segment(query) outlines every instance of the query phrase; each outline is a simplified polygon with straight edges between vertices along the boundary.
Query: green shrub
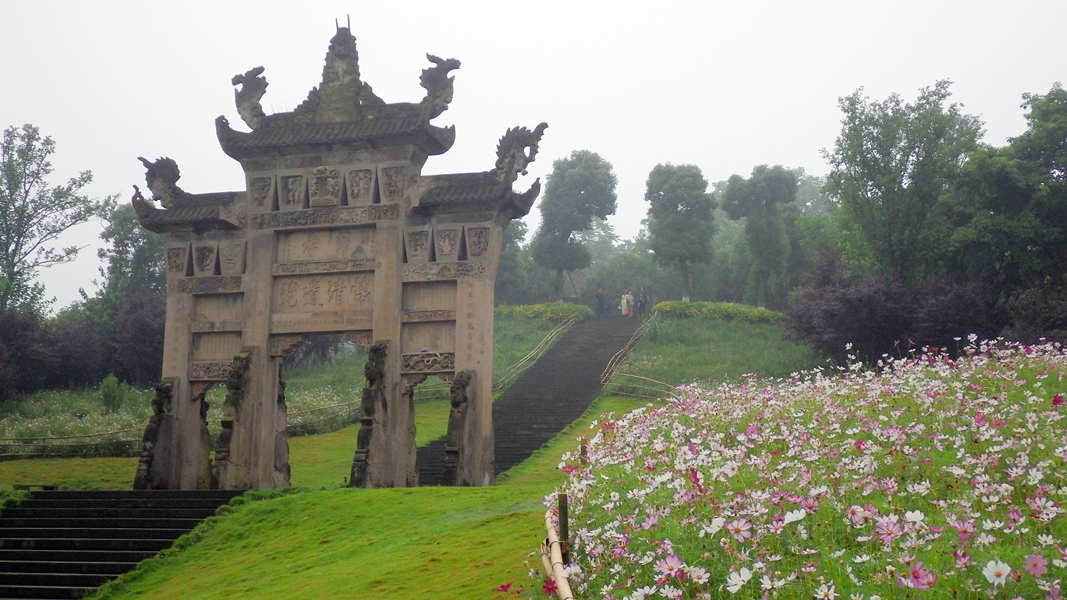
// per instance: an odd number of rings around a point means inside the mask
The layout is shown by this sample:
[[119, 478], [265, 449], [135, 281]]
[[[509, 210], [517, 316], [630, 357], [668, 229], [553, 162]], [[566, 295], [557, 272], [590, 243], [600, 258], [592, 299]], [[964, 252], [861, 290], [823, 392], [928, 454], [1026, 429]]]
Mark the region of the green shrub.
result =
[[687, 318], [700, 317], [724, 321], [732, 321], [737, 320], [752, 323], [776, 323], [783, 319], [783, 314], [773, 311], [742, 304], [721, 302], [694, 302], [664, 301], [653, 306], [652, 311], [668, 318]]
[[496, 307], [495, 315], [514, 315], [557, 322], [561, 322], [572, 317], [579, 321], [592, 316], [592, 309], [587, 306], [583, 305], [560, 302], [528, 305], [511, 305]]
[[122, 385], [114, 375], [110, 374], [101, 381], [100, 390], [103, 406], [107, 412], [114, 412], [122, 408], [125, 401], [126, 392]]

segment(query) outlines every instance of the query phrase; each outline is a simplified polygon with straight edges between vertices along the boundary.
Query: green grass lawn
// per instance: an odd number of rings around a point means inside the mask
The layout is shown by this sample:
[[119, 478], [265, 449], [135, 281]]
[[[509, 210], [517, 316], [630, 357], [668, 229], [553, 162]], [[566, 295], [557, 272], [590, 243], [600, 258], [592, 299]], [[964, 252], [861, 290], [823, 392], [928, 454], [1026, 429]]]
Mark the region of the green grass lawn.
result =
[[714, 382], [724, 380], [735, 380], [746, 374], [753, 374], [760, 377], [785, 377], [794, 372], [810, 369], [825, 363], [811, 348], [784, 339], [784, 326], [771, 323], [747, 323], [743, 321], [726, 321], [697, 317], [662, 319], [655, 333], [646, 334], [617, 372], [646, 377], [674, 385], [696, 382]]
[[[529, 587], [526, 561], [544, 536], [542, 497], [563, 480], [556, 468], [562, 454], [575, 448], [575, 438], [587, 431], [590, 423], [604, 411], [624, 412], [643, 404], [628, 398], [602, 397], [578, 420], [522, 464], [501, 476], [496, 486], [487, 488], [331, 489], [294, 494], [244, 505], [212, 520], [192, 535], [199, 540], [180, 552], [148, 561], [136, 572], [105, 588], [101, 597], [117, 599], [150, 598], [198, 599], [247, 597], [288, 599], [329, 597], [411, 599], [463, 599], [492, 597], [495, 587], [514, 581], [513, 590]], [[348, 430], [304, 439], [318, 439], [313, 448], [293, 445], [293, 484], [315, 486], [323, 480], [308, 464], [334, 462], [348, 470], [352, 445], [337, 444]]]

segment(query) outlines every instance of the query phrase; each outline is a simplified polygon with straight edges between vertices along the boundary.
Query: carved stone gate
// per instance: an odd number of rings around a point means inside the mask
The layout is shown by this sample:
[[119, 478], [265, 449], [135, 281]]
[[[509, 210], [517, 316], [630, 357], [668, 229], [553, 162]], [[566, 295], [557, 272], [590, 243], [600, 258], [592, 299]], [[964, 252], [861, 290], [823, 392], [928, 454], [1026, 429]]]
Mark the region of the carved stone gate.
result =
[[[527, 214], [540, 190], [539, 181], [521, 195], [511, 185], [534, 157], [545, 126], [509, 129], [498, 144], [496, 167], [486, 172], [430, 176], [420, 174], [427, 157], [447, 152], [455, 140], [455, 128], [430, 125], [452, 102], [454, 60], [428, 56], [434, 66], [423, 71], [421, 82], [427, 93], [420, 103], [385, 104], [359, 76], [355, 38], [342, 26], [331, 40], [320, 85], [292, 112], [266, 115], [259, 104], [267, 86], [262, 66], [233, 78], [238, 112], [251, 131], [238, 133], [221, 115], [215, 123], [222, 150], [243, 165], [247, 187], [245, 192], [191, 194], [179, 189], [177, 164], [168, 158], [144, 162], [148, 187], [161, 209], [136, 192], [132, 201], [142, 224], [165, 239], [168, 294], [163, 374], [134, 484], [139, 489], [267, 488], [289, 485], [284, 384], [279, 379], [279, 360], [315, 333], [338, 333], [370, 349], [359, 439], [352, 470], [352, 485], [383, 487], [417, 485], [412, 394], [415, 386], [429, 375], [453, 381], [448, 444], [456, 485], [489, 485], [494, 482], [492, 413], [493, 287], [503, 230], [511, 219]], [[221, 432], [211, 461], [205, 394], [213, 384], [227, 385]]]

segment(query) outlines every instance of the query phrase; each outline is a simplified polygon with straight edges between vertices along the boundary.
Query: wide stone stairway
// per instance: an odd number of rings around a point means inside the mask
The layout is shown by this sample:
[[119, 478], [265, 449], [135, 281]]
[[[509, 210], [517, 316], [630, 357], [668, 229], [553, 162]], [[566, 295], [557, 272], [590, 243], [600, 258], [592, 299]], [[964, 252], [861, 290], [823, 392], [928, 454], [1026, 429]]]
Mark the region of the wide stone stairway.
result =
[[[640, 326], [638, 318], [609, 317], [605, 318], [590, 318], [576, 324], [502, 394], [493, 405], [493, 417], [495, 444], [495, 472], [500, 474], [523, 461], [581, 415], [601, 392], [601, 375], [612, 356], [622, 349]], [[417, 461], [421, 485], [442, 485], [446, 442], [442, 438], [418, 449]]]
[[17, 508], [4, 509], [0, 515], [0, 599], [18, 598], [59, 599], [81, 598], [91, 594], [102, 584], [136, 567], [137, 563], [171, 546], [176, 539], [216, 512], [217, 508], [243, 492], [214, 490], [210, 491], [36, 491]]

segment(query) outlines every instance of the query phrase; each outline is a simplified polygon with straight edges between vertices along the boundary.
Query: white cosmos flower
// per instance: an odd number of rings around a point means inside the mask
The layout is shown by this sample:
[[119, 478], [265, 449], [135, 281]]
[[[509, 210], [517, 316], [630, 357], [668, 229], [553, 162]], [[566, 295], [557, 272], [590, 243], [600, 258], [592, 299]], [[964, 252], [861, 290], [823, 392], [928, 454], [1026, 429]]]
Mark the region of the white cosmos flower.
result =
[[904, 516], [905, 520], [911, 522], [915, 523], [919, 523], [924, 520], [924, 516], [922, 512], [917, 510], [915, 511], [909, 511], [905, 512]]
[[803, 509], [798, 509], [786, 512], [784, 518], [784, 523], [787, 525], [791, 523], [799, 521], [803, 519], [806, 513]]
[[748, 582], [752, 575], [751, 571], [747, 568], [743, 567], [738, 571], [734, 571], [729, 574], [726, 581], [726, 587], [729, 592], [735, 594]]
[[1011, 571], [1010, 567], [1005, 563], [996, 559], [992, 559], [986, 564], [982, 571], [988, 582], [992, 583], [994, 587], [1000, 586], [1004, 584]]

